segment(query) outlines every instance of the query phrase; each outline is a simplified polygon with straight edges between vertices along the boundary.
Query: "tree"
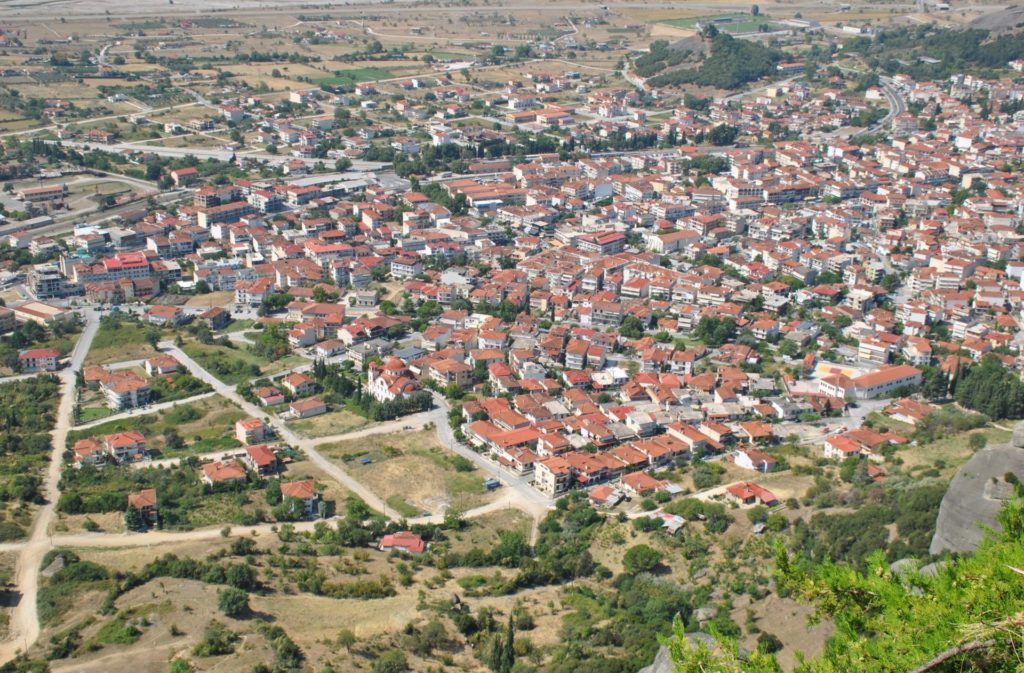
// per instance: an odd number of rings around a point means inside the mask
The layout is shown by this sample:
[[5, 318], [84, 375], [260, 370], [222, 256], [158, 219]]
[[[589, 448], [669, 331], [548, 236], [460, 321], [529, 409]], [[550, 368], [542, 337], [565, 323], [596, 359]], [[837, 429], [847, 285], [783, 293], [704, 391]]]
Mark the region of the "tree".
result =
[[145, 332], [144, 336], [146, 343], [150, 345], [152, 348], [156, 349], [160, 339], [160, 334], [158, 330], [152, 328], [148, 328]]
[[165, 444], [166, 448], [172, 450], [176, 450], [180, 449], [184, 446], [184, 442], [178, 433], [174, 428], [169, 428], [164, 434]]
[[129, 505], [125, 512], [125, 525], [127, 530], [138, 531], [145, 529], [145, 521], [140, 511], [133, 506]]
[[218, 609], [229, 617], [237, 618], [248, 613], [249, 609], [249, 594], [245, 591], [232, 587], [228, 587], [218, 591], [217, 597], [218, 601]]
[[997, 357], [989, 355], [985, 357], [980, 364], [968, 367], [966, 372], [960, 371], [955, 384], [955, 400], [963, 406], [981, 412], [995, 420], [1010, 418], [1016, 419], [1024, 417], [1024, 382], [1013, 372], [1004, 367]]
[[627, 550], [623, 557], [623, 566], [626, 572], [632, 575], [638, 574], [642, 572], [648, 572], [656, 568], [660, 563], [663, 557], [660, 552], [645, 544], [640, 544], [632, 547]]
[[729, 145], [734, 143], [739, 133], [739, 128], [726, 124], [719, 124], [712, 129], [708, 135], [708, 139], [713, 145], [720, 146]]
[[760, 10], [759, 5], [755, 4], [754, 3], [751, 7], [751, 15], [756, 17], [760, 15]]

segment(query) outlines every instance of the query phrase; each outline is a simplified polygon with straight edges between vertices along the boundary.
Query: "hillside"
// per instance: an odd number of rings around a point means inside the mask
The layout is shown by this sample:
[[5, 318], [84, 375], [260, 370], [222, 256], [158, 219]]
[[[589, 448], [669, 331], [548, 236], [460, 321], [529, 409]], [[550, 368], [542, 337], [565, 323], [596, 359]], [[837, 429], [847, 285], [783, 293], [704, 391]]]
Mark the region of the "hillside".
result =
[[[648, 83], [652, 86], [658, 87], [694, 84], [725, 89], [735, 89], [775, 72], [775, 64], [783, 59], [782, 52], [752, 41], [737, 39], [723, 32], [706, 38], [691, 38], [671, 45], [665, 41], [657, 41], [651, 44], [650, 52], [636, 60], [635, 67], [638, 75], [649, 78]], [[694, 47], [698, 42], [705, 52], [710, 44], [710, 55], [701, 60], [702, 51]]]
[[[1024, 606], [1024, 547], [1024, 502], [1019, 497], [1000, 511], [1001, 534], [989, 534], [974, 555], [920, 569], [911, 566], [894, 569], [877, 554], [863, 574], [829, 563], [814, 565], [791, 560], [784, 552], [777, 552], [777, 578], [782, 588], [816, 607], [820, 615], [834, 620], [838, 628], [824, 655], [806, 662], [807, 670], [825, 673], [856, 671], [863, 673], [950, 671], [994, 673], [1020, 671], [1018, 652], [1023, 640], [1020, 627]], [[762, 648], [743, 658], [736, 647], [727, 643], [714, 651], [703, 643], [692, 647], [678, 621], [670, 648], [676, 673], [766, 673], [780, 671], [774, 656]]]

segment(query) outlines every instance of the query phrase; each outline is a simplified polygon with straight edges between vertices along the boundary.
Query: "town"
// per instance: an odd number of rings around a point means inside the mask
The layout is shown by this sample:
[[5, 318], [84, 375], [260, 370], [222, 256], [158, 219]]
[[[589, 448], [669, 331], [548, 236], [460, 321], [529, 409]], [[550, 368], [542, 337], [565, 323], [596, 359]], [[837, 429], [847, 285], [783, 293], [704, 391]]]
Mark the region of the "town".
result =
[[[252, 20], [241, 11], [165, 18], [48, 18], [45, 31], [19, 13], [0, 23], [0, 396], [6, 445], [0, 467], [0, 571], [19, 600], [3, 608], [3, 661], [97, 662], [94, 651], [148, 644], [153, 670], [208, 670], [214, 656], [248, 657], [250, 636], [265, 638], [275, 667], [255, 670], [432, 670], [551, 671], [610, 656], [637, 671], [680, 617], [688, 634], [732, 638], [794, 667], [799, 652], [820, 654], [832, 630], [804, 627], [804, 608], [769, 584], [772, 547], [864, 568], [877, 549], [891, 562], [973, 552], [983, 533], [942, 519], [968, 462], [994, 484], [976, 498], [1006, 501], [1024, 472], [1018, 448], [1011, 424], [1024, 416], [1024, 43], [994, 23], [1015, 16], [926, 2], [910, 23], [854, 5], [825, 11], [810, 3], [640, 14], [612, 6], [492, 15], [479, 6], [454, 19], [435, 7], [399, 14], [279, 8]], [[585, 599], [561, 585], [579, 580], [592, 591], [671, 593], [648, 633], [617, 652], [588, 634], [586, 652], [565, 649]], [[300, 635], [280, 600], [288, 593], [335, 603], [403, 601], [394, 618], [308, 602], [321, 625]], [[169, 636], [156, 634], [156, 609], [132, 592], [160, 577], [192, 583], [161, 591], [178, 612]], [[219, 607], [223, 622], [178, 611], [191, 600]], [[106, 622], [69, 616], [105, 595]], [[794, 624], [773, 624], [769, 600], [784, 601]], [[996, 525], [991, 507], [976, 522]], [[610, 624], [628, 616], [607, 607]]]

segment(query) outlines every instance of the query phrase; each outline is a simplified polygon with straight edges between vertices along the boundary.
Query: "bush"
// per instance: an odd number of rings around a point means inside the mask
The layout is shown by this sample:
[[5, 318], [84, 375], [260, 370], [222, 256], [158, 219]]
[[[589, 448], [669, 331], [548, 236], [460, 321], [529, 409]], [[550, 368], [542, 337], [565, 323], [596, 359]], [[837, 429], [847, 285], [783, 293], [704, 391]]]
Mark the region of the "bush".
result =
[[383, 652], [373, 664], [371, 669], [373, 673], [402, 673], [408, 670], [408, 663], [405, 655], [401, 650], [394, 649]]
[[248, 613], [249, 609], [249, 596], [247, 592], [233, 587], [228, 587], [218, 591], [218, 609], [227, 616], [237, 618]]
[[193, 654], [204, 657], [225, 655], [233, 653], [235, 648], [235, 643], [239, 640], [239, 636], [217, 620], [211, 620], [204, 629], [202, 638], [193, 649]]

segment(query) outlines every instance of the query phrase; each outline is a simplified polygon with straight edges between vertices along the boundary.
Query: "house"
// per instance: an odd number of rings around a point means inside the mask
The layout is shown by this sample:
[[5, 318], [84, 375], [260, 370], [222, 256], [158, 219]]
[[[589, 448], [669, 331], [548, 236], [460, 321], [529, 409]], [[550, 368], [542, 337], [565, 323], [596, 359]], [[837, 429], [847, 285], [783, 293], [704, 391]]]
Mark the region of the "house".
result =
[[389, 551], [394, 550], [412, 554], [421, 554], [426, 550], [427, 545], [421, 537], [409, 531], [401, 531], [383, 536], [379, 546], [380, 551]]
[[590, 502], [597, 507], [612, 507], [618, 504], [623, 499], [624, 495], [619, 491], [611, 486], [604, 484], [591, 489], [588, 495]]
[[281, 490], [282, 496], [285, 500], [292, 499], [301, 501], [303, 509], [303, 514], [307, 519], [317, 513], [318, 507], [320, 500], [320, 495], [315, 488], [315, 482], [311, 479], [293, 482], [281, 483]]
[[254, 393], [259, 401], [261, 406], [266, 407], [273, 406], [285, 403], [285, 397], [277, 388], [270, 386], [258, 388]]
[[303, 396], [311, 394], [316, 391], [316, 383], [314, 379], [306, 374], [298, 373], [292, 373], [281, 380], [282, 385], [291, 392], [294, 396]]
[[289, 410], [292, 417], [296, 419], [302, 419], [324, 414], [327, 410], [326, 404], [321, 399], [314, 397], [294, 401], [290, 405]]
[[248, 469], [254, 472], [259, 476], [264, 477], [276, 473], [278, 468], [278, 461], [277, 457], [270, 447], [264, 444], [259, 444], [246, 447], [245, 454], [242, 458], [242, 461]]
[[150, 524], [156, 523], [158, 515], [156, 490], [151, 488], [129, 493], [128, 498], [128, 506], [137, 510], [145, 521]]
[[198, 317], [207, 325], [210, 330], [221, 330], [228, 326], [232, 320], [230, 312], [221, 307], [212, 307]]
[[217, 461], [218, 462], [209, 463], [202, 465], [202, 472], [201, 481], [208, 486], [213, 486], [218, 484], [244, 481], [247, 477], [246, 469], [236, 461], [225, 462]]
[[645, 472], [639, 471], [624, 475], [621, 479], [621, 483], [626, 493], [632, 496], [640, 496], [666, 489], [670, 484], [665, 480], [660, 480], [656, 479]]
[[178, 368], [178, 362], [173, 356], [162, 354], [148, 359], [145, 364], [145, 368], [149, 376], [162, 375], [168, 375], [176, 372]]
[[19, 352], [19, 362], [21, 371], [27, 373], [45, 371], [57, 371], [60, 355], [59, 351], [52, 349], [30, 349]]
[[743, 448], [736, 451], [733, 459], [735, 464], [739, 467], [747, 469], [755, 470], [766, 473], [774, 470], [776, 463], [775, 459], [765, 452], [751, 448]]
[[101, 386], [107, 401], [108, 407], [116, 411], [140, 407], [149, 404], [151, 391], [147, 380], [131, 372], [127, 372], [121, 375], [112, 376], [106, 384]]
[[563, 458], [559, 456], [552, 456], [536, 463], [535, 468], [535, 479], [534, 483], [536, 488], [550, 497], [563, 493], [570, 488], [572, 477], [572, 469], [569, 463]]
[[154, 305], [149, 307], [146, 314], [146, 319], [150, 324], [177, 326], [183, 323], [187, 317], [180, 307], [174, 306]]
[[146, 456], [147, 446], [145, 436], [139, 431], [126, 431], [105, 436], [103, 440], [104, 446], [108, 454], [118, 463], [140, 460]]
[[261, 419], [255, 418], [247, 418], [239, 420], [235, 424], [235, 435], [238, 441], [244, 445], [256, 444], [265, 440], [270, 434], [270, 428]]
[[773, 506], [778, 504], [778, 498], [771, 491], [751, 482], [746, 482], [731, 485], [726, 488], [726, 497], [742, 505], [751, 505], [758, 503], [768, 506]]
[[98, 466], [105, 463], [109, 454], [104, 443], [100, 440], [95, 438], [84, 438], [75, 442], [73, 447], [74, 461], [77, 468], [86, 465]]
[[189, 186], [199, 179], [200, 174], [197, 168], [193, 167], [188, 167], [172, 170], [170, 175], [176, 187], [185, 187]]

